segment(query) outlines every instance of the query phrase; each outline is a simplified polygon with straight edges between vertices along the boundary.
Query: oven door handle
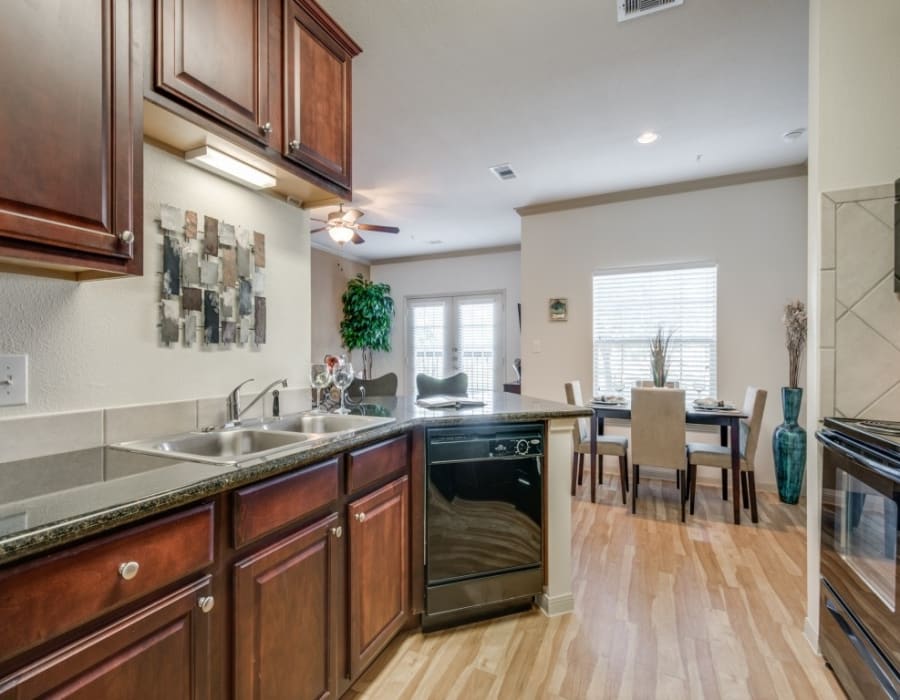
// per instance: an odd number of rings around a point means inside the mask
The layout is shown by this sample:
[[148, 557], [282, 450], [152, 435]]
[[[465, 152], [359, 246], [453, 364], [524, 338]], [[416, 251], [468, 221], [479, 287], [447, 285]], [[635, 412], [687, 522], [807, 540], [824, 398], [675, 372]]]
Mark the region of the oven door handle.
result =
[[825, 600], [827, 609], [880, 684], [889, 698], [896, 700], [898, 697], [896, 689], [890, 681], [880, 665], [865, 645], [857, 636], [849, 624], [831, 600]]
[[831, 438], [827, 433], [820, 431], [816, 433], [817, 439], [828, 449], [832, 450], [858, 465], [890, 480], [893, 482], [900, 480], [898, 473], [871, 459], [854, 451], [849, 449]]

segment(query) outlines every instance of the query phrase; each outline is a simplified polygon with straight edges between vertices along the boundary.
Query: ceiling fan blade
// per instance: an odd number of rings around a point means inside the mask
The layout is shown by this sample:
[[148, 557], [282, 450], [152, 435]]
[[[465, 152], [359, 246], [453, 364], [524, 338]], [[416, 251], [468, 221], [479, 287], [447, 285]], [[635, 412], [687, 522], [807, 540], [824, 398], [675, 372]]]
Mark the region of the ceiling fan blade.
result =
[[351, 239], [352, 243], [356, 244], [360, 244], [365, 242], [365, 239], [357, 233], [356, 234], [356, 231]]
[[395, 227], [361, 224], [357, 224], [357, 228], [361, 230], [373, 231], [396, 234], [399, 233], [399, 228]]
[[321, 223], [327, 223], [326, 220], [321, 219], [319, 218], [311, 217], [311, 219], [309, 220]]
[[355, 208], [344, 211], [343, 216], [343, 221], [350, 223], [354, 223], [363, 216], [364, 216], [364, 212], [358, 209]]
[[309, 233], [314, 234], [326, 230], [326, 227], [319, 227], [319, 228], [311, 230], [311, 232]]

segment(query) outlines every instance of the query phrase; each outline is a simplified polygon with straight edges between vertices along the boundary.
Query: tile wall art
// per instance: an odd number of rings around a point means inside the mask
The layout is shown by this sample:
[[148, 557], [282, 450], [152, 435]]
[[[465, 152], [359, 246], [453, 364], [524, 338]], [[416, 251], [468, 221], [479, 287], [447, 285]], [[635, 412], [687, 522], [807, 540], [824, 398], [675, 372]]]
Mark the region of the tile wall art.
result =
[[163, 238], [160, 314], [160, 341], [167, 346], [182, 341], [185, 346], [260, 346], [266, 342], [266, 313], [265, 280], [266, 272], [265, 235], [246, 226], [229, 223], [213, 216], [162, 204], [160, 210], [160, 227]]

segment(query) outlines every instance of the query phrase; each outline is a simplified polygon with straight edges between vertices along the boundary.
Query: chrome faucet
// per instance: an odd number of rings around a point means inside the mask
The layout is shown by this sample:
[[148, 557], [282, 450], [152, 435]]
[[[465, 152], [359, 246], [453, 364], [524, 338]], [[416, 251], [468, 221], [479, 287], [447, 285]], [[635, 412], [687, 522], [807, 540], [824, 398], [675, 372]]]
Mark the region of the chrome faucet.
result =
[[271, 389], [280, 384], [283, 388], [287, 388], [287, 378], [274, 381], [263, 390], [254, 398], [250, 402], [247, 406], [241, 409], [239, 391], [245, 384], [255, 380], [250, 378], [236, 386], [229, 394], [226, 400], [226, 411], [227, 421], [226, 425], [233, 426], [237, 426], [241, 424], [241, 416], [267, 394]]

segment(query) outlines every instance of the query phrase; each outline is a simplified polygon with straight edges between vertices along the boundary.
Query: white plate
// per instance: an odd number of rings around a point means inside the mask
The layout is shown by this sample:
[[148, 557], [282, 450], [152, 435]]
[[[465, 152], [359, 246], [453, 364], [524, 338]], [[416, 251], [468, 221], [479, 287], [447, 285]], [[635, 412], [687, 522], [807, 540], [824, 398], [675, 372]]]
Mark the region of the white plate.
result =
[[694, 409], [703, 411], [714, 412], [732, 412], [738, 410], [732, 405], [728, 405], [720, 407], [718, 406], [710, 406], [694, 405]]

